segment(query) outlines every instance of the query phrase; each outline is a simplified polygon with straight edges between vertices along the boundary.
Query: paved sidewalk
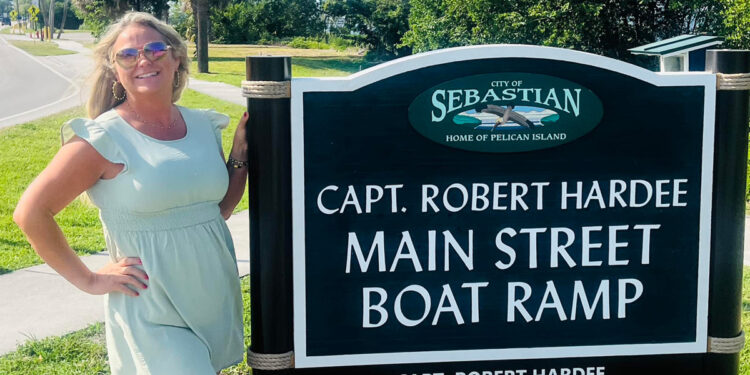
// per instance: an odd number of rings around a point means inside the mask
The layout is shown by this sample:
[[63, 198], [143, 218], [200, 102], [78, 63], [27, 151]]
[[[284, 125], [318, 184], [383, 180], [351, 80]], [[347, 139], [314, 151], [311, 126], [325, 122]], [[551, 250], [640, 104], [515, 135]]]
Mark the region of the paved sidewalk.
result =
[[[66, 281], [47, 265], [43, 264], [13, 272], [0, 276], [0, 315], [0, 355], [15, 351], [18, 345], [32, 338], [40, 339], [50, 336], [58, 336], [84, 328], [92, 323], [104, 320], [103, 296], [90, 295], [79, 290]], [[247, 210], [232, 216], [227, 222], [233, 238], [237, 259], [237, 265], [241, 277], [249, 274], [249, 216]], [[101, 267], [109, 261], [109, 253], [103, 252], [81, 258], [90, 269], [95, 270]]]
[[247, 106], [247, 98], [243, 97], [241, 88], [224, 83], [203, 81], [192, 78], [190, 78], [188, 83], [187, 88], [212, 96], [225, 101], [244, 106]]

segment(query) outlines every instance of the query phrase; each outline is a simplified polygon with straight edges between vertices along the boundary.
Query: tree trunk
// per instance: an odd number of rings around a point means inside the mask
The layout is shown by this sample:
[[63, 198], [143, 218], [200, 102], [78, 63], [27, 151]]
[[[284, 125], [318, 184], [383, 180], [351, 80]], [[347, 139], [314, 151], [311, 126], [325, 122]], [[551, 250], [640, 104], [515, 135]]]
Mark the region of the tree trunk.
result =
[[208, 0], [191, 0], [193, 9], [197, 31], [196, 39], [198, 70], [201, 73], [209, 73], [208, 54], [208, 27], [209, 21]]
[[44, 40], [44, 36], [46, 28], [48, 24], [47, 22], [47, 18], [45, 15], [46, 10], [45, 10], [44, 6], [45, 2], [43, 0], [39, 0], [39, 6], [40, 10], [37, 16], [41, 16], [42, 20], [41, 38], [41, 40]]
[[60, 28], [58, 32], [57, 39], [60, 39], [60, 37], [63, 31], [65, 25], [67, 13], [68, 4], [68, 0], [63, 0], [64, 2], [63, 14]]
[[169, 23], [169, 11], [170, 7], [168, 1], [167, 4], [166, 2], [161, 10], [161, 15], [159, 18], [166, 23]]
[[54, 29], [55, 31], [54, 24], [54, 0], [50, 0], [49, 5], [49, 18], [48, 22], [49, 26], [49, 39], [51, 40], [54, 34]]

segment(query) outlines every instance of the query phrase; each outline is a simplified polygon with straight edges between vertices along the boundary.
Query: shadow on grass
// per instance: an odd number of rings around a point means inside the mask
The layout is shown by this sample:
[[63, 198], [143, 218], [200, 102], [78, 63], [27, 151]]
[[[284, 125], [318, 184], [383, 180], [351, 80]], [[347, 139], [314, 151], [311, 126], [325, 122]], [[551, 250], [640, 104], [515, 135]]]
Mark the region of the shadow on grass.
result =
[[344, 71], [352, 73], [368, 68], [377, 64], [372, 62], [367, 62], [360, 58], [308, 58], [306, 57], [302, 58], [292, 57], [292, 64], [311, 69], [332, 69]]
[[0, 275], [1, 275], [12, 272], [13, 270], [1, 267], [0, 268]]
[[11, 240], [3, 238], [0, 238], [0, 245], [6, 245], [12, 247], [29, 247], [29, 246], [28, 242], [24, 241], [19, 241]]
[[750, 311], [750, 301], [746, 300], [743, 300], [742, 305], [742, 311], [745, 312]]
[[212, 57], [210, 58], [209, 59], [209, 63], [212, 62], [243, 62], [245, 61], [245, 57]]
[[83, 254], [87, 255], [96, 254], [106, 250], [107, 249], [100, 249], [102, 248], [97, 249], [85, 248], [77, 247], [73, 247], [73, 249], [76, 253], [80, 255]]

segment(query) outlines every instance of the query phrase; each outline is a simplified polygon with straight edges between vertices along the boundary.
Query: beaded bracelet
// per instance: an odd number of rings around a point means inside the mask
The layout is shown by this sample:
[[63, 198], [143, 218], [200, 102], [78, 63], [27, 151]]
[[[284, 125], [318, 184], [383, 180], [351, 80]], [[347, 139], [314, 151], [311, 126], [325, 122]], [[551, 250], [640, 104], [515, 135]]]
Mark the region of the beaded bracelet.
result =
[[228, 164], [237, 169], [240, 168], [246, 167], [248, 166], [248, 162], [246, 161], [240, 161], [235, 159], [230, 156], [228, 159]]

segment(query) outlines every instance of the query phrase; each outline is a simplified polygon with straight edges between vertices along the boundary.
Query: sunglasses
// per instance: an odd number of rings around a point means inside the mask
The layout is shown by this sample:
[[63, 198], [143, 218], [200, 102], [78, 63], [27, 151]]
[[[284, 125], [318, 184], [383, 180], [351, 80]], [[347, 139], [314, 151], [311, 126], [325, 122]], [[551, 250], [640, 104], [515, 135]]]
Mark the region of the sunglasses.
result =
[[122, 49], [115, 54], [114, 59], [123, 69], [131, 69], [136, 65], [141, 54], [148, 60], [151, 62], [157, 61], [164, 57], [172, 47], [161, 41], [146, 43], [142, 49], [130, 48], [126, 48]]

